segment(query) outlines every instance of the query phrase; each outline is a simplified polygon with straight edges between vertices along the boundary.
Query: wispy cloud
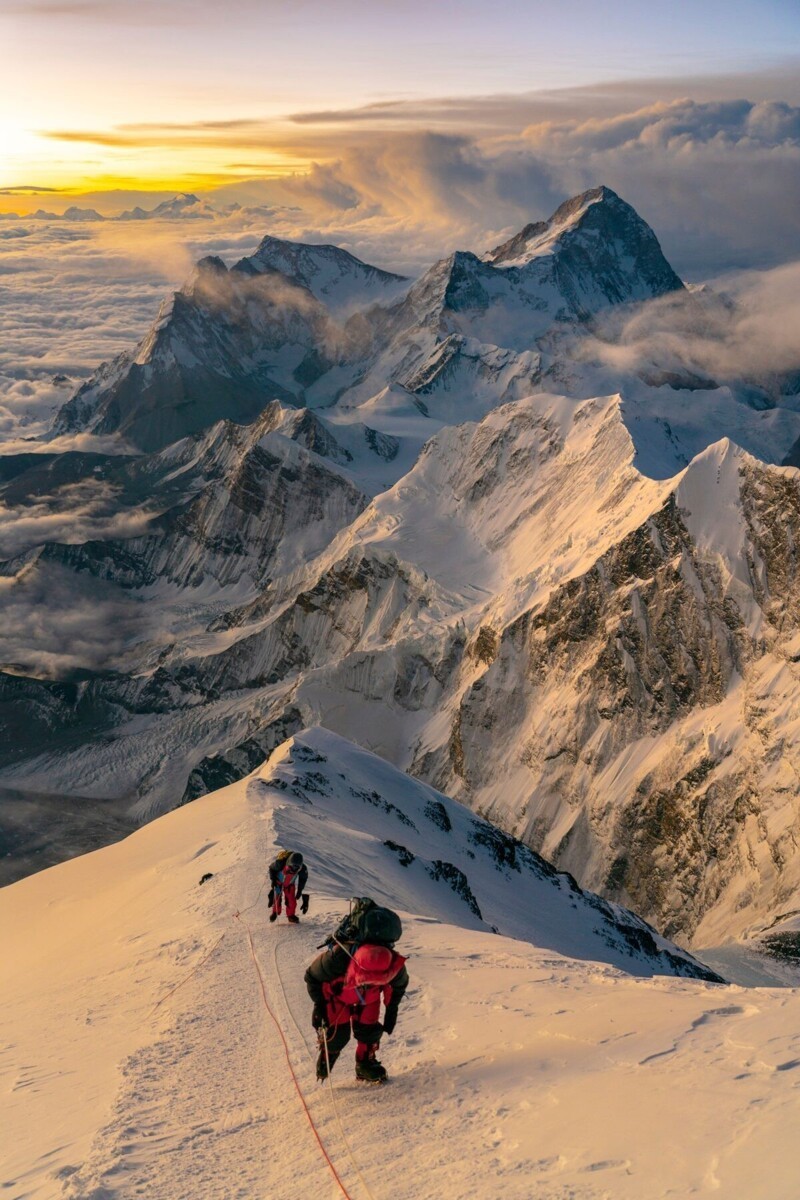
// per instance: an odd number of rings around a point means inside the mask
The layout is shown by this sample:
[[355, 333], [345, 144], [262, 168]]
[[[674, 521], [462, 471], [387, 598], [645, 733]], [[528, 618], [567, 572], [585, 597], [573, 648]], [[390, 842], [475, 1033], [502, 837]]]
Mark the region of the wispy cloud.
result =
[[27, 3], [9, 3], [4, 6], [5, 15], [17, 15], [29, 17], [79, 17], [105, 15], [112, 13], [119, 7], [108, 0], [27, 0]]
[[[341, 227], [344, 218], [353, 238], [363, 239], [370, 222], [375, 245], [387, 228], [414, 227], [414, 243], [430, 232], [431, 254], [437, 238], [443, 250], [477, 243], [548, 212], [563, 198], [603, 181], [627, 198], [655, 228], [679, 271], [694, 279], [730, 267], [767, 266], [800, 254], [800, 218], [791, 198], [800, 192], [800, 106], [778, 101], [670, 99], [619, 112], [620, 97], [627, 91], [606, 90], [607, 111], [596, 103], [596, 91], [421, 101], [380, 101], [358, 109], [298, 114], [283, 125], [246, 115], [225, 120], [119, 126], [109, 130], [51, 130], [51, 139], [92, 140], [108, 147], [225, 150], [224, 171], [262, 176], [264, 181], [222, 194], [266, 204], [298, 205], [306, 213], [301, 227]], [[480, 110], [484, 123], [478, 135], [457, 130]], [[454, 129], [405, 128], [436, 116]]]
[[54, 187], [46, 187], [31, 185], [18, 185], [16, 186], [6, 187], [0, 188], [0, 195], [15, 196], [20, 196], [62, 192], [65, 189]]
[[137, 139], [129, 135], [111, 132], [74, 130], [41, 130], [38, 134], [49, 139], [71, 143], [90, 143], [105, 146], [115, 147], [133, 145], [137, 144]]
[[286, 118], [297, 126], [401, 126], [417, 130], [432, 128], [471, 135], [480, 130], [495, 129], [512, 135], [528, 125], [551, 121], [601, 119], [692, 96], [698, 103], [713, 102], [740, 96], [756, 102], [782, 99], [792, 105], [800, 104], [800, 57], [790, 58], [768, 70], [723, 74], [630, 79], [597, 83], [586, 86], [492, 94], [467, 94], [424, 98], [395, 96], [355, 106], [295, 111]]
[[[94, 26], [108, 24], [131, 24], [147, 26], [155, 22], [164, 24], [169, 22], [169, 7], [156, 0], [16, 0], [2, 5], [0, 16], [22, 18], [50, 23], [54, 21], [77, 22]], [[185, 0], [173, 0], [172, 7], [185, 12]]]
[[262, 118], [237, 118], [225, 120], [203, 120], [190, 122], [156, 123], [131, 123], [119, 125], [117, 128], [122, 131], [145, 133], [177, 132], [191, 135], [224, 130], [235, 130], [257, 128], [265, 130], [269, 127], [267, 122]]
[[736, 100], [699, 102], [685, 98], [608, 116], [533, 123], [521, 133], [477, 139], [463, 134], [374, 131], [358, 141], [345, 141], [336, 161], [316, 164], [306, 175], [279, 183], [281, 198], [300, 205], [319, 222], [331, 221], [365, 234], [367, 225], [428, 229], [444, 251], [457, 245], [481, 248], [496, 232], [512, 231], [528, 220], [544, 217], [564, 198], [602, 182], [614, 188], [649, 220], [678, 271], [696, 280], [726, 269], [770, 266], [800, 256], [800, 212], [793, 198], [800, 192], [800, 107], [781, 102]]
[[51, 495], [39, 495], [33, 503], [11, 507], [0, 505], [0, 559], [8, 559], [47, 541], [77, 544], [94, 538], [131, 537], [143, 532], [153, 514], [143, 510], [119, 511], [115, 491], [104, 484], [90, 479], [63, 487]]
[[575, 351], [587, 359], [603, 362], [617, 372], [687, 372], [725, 384], [748, 380], [770, 389], [784, 377], [800, 371], [800, 344], [796, 335], [800, 324], [800, 263], [793, 263], [765, 272], [749, 272], [726, 279], [725, 293], [674, 294], [646, 303], [632, 312], [624, 310], [605, 314], [601, 322], [603, 336], [580, 339]]
[[29, 674], [63, 679], [76, 669], [102, 670], [117, 665], [129, 644], [152, 629], [153, 622], [147, 606], [103, 581], [87, 578], [52, 563], [41, 564], [18, 581], [12, 578], [0, 579], [0, 596], [4, 617], [0, 632], [0, 663]]

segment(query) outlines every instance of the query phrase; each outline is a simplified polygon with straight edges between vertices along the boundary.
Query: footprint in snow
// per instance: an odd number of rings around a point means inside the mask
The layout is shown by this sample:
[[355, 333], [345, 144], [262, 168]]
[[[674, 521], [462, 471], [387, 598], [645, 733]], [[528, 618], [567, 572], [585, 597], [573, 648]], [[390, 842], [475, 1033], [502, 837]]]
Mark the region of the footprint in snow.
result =
[[627, 1160], [613, 1160], [603, 1160], [590, 1164], [582, 1169], [584, 1173], [591, 1173], [622, 1168], [629, 1168], [631, 1163]]
[[743, 1015], [747, 1012], [743, 1007], [735, 1005], [712, 1009], [703, 1014], [692, 1022], [691, 1028], [695, 1029], [709, 1022], [716, 1017], [722, 1017], [739, 1015]]
[[538, 1160], [530, 1165], [530, 1170], [539, 1173], [543, 1173], [555, 1170], [562, 1170], [566, 1165], [566, 1159], [560, 1155], [556, 1155]]

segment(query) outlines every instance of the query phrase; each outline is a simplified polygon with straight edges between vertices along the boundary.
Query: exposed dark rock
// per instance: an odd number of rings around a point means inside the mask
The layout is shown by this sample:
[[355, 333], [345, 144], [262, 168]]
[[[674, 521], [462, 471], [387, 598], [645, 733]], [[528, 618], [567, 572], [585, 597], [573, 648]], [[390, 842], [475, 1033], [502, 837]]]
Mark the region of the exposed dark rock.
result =
[[459, 897], [465, 902], [472, 913], [479, 919], [483, 920], [480, 908], [470, 887], [466, 875], [458, 868], [448, 862], [436, 860], [425, 868], [434, 880], [444, 880]]

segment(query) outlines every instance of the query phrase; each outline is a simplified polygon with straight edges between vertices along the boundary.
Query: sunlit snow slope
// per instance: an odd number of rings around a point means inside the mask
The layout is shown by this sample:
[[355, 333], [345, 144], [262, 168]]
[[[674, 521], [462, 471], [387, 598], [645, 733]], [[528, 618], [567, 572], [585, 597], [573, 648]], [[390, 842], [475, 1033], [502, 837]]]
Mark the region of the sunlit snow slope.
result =
[[[531, 1200], [634, 1200], [691, 1195], [770, 1200], [795, 1198], [800, 1181], [794, 1142], [800, 1096], [799, 996], [791, 990], [746, 989], [650, 973], [644, 950], [632, 958], [614, 931], [614, 915], [539, 868], [518, 870], [472, 815], [332, 735], [316, 729], [291, 740], [255, 775], [155, 821], [125, 841], [22, 881], [0, 893], [6, 976], [1, 1013], [5, 1087], [3, 1193], [16, 1198], [206, 1200], [283, 1195], [339, 1196], [292, 1085], [280, 1038], [264, 1007], [240, 912], [251, 932], [269, 1003], [287, 1039], [291, 1061], [321, 1137], [353, 1200], [408, 1200]], [[382, 1048], [392, 1085], [378, 1090], [354, 1084], [349, 1050], [334, 1071], [335, 1092], [315, 1085], [304, 966], [353, 893], [365, 892], [402, 908], [412, 984], [395, 1034]], [[310, 866], [311, 913], [299, 928], [267, 924], [262, 888], [265, 867], [278, 845], [301, 846]], [[448, 841], [453, 855], [467, 856], [471, 889], [484, 917], [503, 929], [495, 935], [445, 877], [432, 878], [432, 859]], [[385, 841], [395, 828], [399, 843], [419, 851], [409, 866]]]

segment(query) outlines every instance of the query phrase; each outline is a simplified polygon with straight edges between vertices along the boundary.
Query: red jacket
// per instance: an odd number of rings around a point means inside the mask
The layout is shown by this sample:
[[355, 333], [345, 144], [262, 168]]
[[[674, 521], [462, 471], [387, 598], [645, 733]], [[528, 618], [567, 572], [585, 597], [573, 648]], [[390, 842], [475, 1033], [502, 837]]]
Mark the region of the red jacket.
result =
[[352, 1017], [364, 1024], [374, 1024], [380, 1020], [381, 999], [387, 1007], [391, 1002], [394, 983], [401, 975], [404, 985], [407, 981], [404, 957], [385, 947], [365, 945], [358, 948], [350, 960], [345, 974], [339, 978], [322, 984], [322, 994], [326, 1002], [328, 1025], [346, 1024]]

